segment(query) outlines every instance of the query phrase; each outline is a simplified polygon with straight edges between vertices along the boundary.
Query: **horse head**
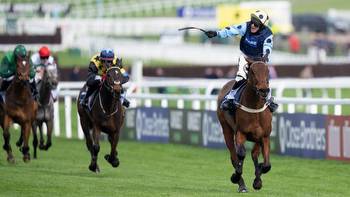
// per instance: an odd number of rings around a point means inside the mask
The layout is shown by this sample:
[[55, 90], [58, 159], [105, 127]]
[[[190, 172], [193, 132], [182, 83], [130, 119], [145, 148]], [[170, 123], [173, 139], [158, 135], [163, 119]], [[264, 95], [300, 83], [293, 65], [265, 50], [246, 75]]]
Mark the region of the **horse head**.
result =
[[255, 62], [248, 61], [249, 66], [248, 70], [248, 84], [250, 84], [253, 88], [257, 95], [262, 96], [260, 97], [266, 98], [268, 95], [270, 90], [269, 85], [269, 71], [268, 67], [266, 63], [262, 61], [253, 61]]
[[29, 80], [30, 66], [30, 62], [29, 55], [25, 57], [16, 56], [16, 77], [21, 81], [27, 81]]
[[121, 71], [119, 67], [113, 66], [114, 67], [109, 67], [106, 72], [105, 78], [103, 84], [107, 89], [108, 91], [112, 93], [114, 97], [119, 96], [120, 96], [122, 89], [122, 83], [121, 85], [122, 79], [122, 75]]
[[56, 85], [57, 85], [57, 78], [58, 76], [57, 71], [54, 65], [49, 65], [44, 67], [43, 81], [47, 82], [50, 87], [51, 88]]

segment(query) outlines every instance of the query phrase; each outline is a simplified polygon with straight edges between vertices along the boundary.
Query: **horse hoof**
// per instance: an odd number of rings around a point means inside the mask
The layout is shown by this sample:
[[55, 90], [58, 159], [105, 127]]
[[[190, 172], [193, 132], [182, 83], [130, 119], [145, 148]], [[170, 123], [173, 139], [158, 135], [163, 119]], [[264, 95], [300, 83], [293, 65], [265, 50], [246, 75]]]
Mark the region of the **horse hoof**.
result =
[[263, 163], [260, 163], [259, 165], [262, 173], [264, 174], [270, 171], [271, 169], [271, 165], [264, 166]]
[[25, 155], [23, 156], [23, 160], [25, 163], [29, 163], [30, 161], [30, 155]]
[[241, 193], [247, 193], [248, 191], [247, 187], [245, 186], [241, 186], [238, 188], [238, 192]]
[[231, 181], [233, 184], [237, 184], [239, 181], [241, 177], [241, 175], [233, 173], [231, 177]]
[[23, 142], [17, 141], [16, 144], [17, 147], [21, 147], [22, 143]]
[[15, 158], [12, 156], [11, 156], [7, 157], [7, 159], [8, 163], [13, 164], [15, 164]]
[[94, 165], [92, 164], [89, 165], [89, 170], [93, 172], [98, 173], [100, 172], [100, 170], [97, 164]]
[[253, 188], [256, 190], [260, 190], [262, 187], [262, 180], [259, 178], [255, 178], [253, 184]]
[[43, 150], [47, 150], [46, 151], [51, 147], [51, 144], [46, 144]]
[[45, 145], [44, 144], [40, 144], [39, 147], [40, 150], [45, 150]]
[[113, 160], [112, 156], [111, 158], [109, 154], [106, 154], [104, 157], [112, 166], [113, 167], [115, 168], [119, 166], [120, 163], [118, 158], [114, 158]]

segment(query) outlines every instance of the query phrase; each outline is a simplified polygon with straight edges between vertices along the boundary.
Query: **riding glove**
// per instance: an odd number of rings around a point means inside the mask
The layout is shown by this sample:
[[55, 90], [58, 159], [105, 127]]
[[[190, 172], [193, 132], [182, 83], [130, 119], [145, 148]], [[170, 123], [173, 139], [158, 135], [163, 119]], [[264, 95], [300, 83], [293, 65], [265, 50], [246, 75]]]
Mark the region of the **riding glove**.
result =
[[217, 32], [215, 31], [208, 31], [204, 33], [206, 34], [208, 38], [212, 38], [217, 36]]

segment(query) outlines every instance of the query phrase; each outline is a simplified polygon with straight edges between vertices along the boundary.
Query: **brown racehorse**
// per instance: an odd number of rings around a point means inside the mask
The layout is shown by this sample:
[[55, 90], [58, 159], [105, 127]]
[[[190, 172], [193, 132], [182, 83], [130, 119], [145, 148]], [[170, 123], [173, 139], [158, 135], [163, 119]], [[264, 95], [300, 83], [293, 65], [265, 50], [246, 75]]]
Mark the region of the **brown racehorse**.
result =
[[[116, 148], [119, 140], [120, 132], [124, 119], [124, 109], [121, 104], [120, 99], [122, 88], [122, 74], [119, 67], [111, 67], [106, 71], [106, 75], [104, 78], [101, 86], [94, 100], [90, 111], [81, 105], [78, 100], [78, 110], [80, 118], [80, 122], [86, 139], [86, 145], [91, 155], [91, 162], [89, 166], [90, 170], [97, 173], [100, 171], [97, 162], [98, 154], [100, 149], [99, 140], [101, 131], [108, 135], [108, 139], [111, 145], [111, 150], [110, 154], [105, 155], [105, 159], [114, 167], [119, 167], [119, 161]], [[79, 93], [79, 99], [81, 94], [86, 88], [86, 84]]]
[[[242, 93], [239, 103], [236, 104], [237, 109], [234, 115], [232, 115], [228, 112], [224, 111], [218, 107], [217, 114], [219, 120], [222, 127], [226, 145], [230, 152], [232, 164], [236, 171], [231, 175], [231, 182], [239, 185], [238, 192], [248, 192], [242, 176], [243, 168], [243, 163], [246, 153], [244, 145], [246, 140], [254, 142], [255, 144], [251, 152], [251, 156], [255, 167], [255, 175], [256, 177], [253, 184], [254, 189], [259, 190], [262, 186], [261, 174], [267, 173], [271, 168], [269, 157], [270, 151], [270, 141], [269, 137], [271, 132], [271, 128], [272, 114], [267, 107], [266, 98], [269, 92], [269, 72], [268, 67], [264, 62], [260, 61], [252, 62], [248, 60], [249, 64], [248, 79], [247, 84]], [[224, 86], [221, 90], [218, 97], [218, 106], [219, 106], [225, 96], [231, 89], [235, 81], [232, 80], [227, 83]], [[258, 163], [258, 158], [261, 150], [265, 161], [262, 163]]]
[[29, 56], [25, 58], [17, 57], [16, 66], [16, 73], [13, 80], [6, 91], [5, 103], [1, 102], [0, 107], [0, 120], [3, 130], [4, 144], [3, 148], [7, 151], [7, 159], [10, 163], [14, 163], [15, 161], [10, 144], [10, 134], [9, 129], [13, 121], [21, 126], [21, 134], [23, 137], [23, 146], [20, 148], [23, 154], [23, 158], [24, 162], [29, 162], [30, 158], [28, 142], [30, 137], [31, 127], [35, 119], [37, 111], [37, 102], [33, 99], [29, 83], [30, 61]]

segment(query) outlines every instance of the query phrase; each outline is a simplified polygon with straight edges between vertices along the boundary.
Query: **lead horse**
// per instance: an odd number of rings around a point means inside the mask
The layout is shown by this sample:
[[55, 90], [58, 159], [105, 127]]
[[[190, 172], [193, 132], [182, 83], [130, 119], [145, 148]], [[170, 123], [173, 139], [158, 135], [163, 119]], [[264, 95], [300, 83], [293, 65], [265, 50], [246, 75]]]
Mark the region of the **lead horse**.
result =
[[13, 121], [21, 126], [21, 136], [23, 136], [23, 143], [21, 143], [22, 147], [20, 149], [23, 154], [23, 158], [24, 162], [29, 162], [30, 160], [29, 148], [28, 143], [32, 126], [35, 120], [36, 115], [38, 106], [37, 107], [37, 102], [33, 99], [29, 83], [30, 61], [28, 55], [26, 58], [17, 57], [16, 64], [16, 72], [14, 78], [6, 91], [5, 102], [2, 101], [0, 104], [0, 122], [3, 129], [4, 144], [3, 147], [7, 154], [7, 158], [8, 162], [13, 163], [15, 162], [10, 143], [10, 134], [9, 129]]
[[[83, 107], [78, 100], [78, 112], [80, 117], [80, 121], [86, 140], [86, 145], [91, 155], [91, 162], [89, 166], [90, 170], [97, 173], [100, 171], [97, 161], [99, 150], [100, 150], [99, 139], [101, 131], [108, 135], [108, 139], [111, 145], [111, 153], [105, 155], [105, 159], [114, 167], [119, 167], [119, 160], [117, 156], [117, 150], [116, 150], [120, 134], [120, 130], [124, 120], [124, 109], [121, 104], [120, 99], [122, 88], [122, 74], [120, 68], [116, 66], [108, 68], [104, 77], [103, 78], [101, 86], [93, 100], [91, 110]], [[80, 92], [79, 99], [81, 99], [81, 94], [86, 91], [86, 84]]]
[[[270, 160], [269, 156], [270, 152], [270, 139], [272, 115], [267, 106], [266, 98], [270, 90], [269, 87], [269, 72], [268, 67], [265, 62], [248, 60], [248, 79], [246, 87], [243, 91], [239, 102], [234, 104], [238, 107], [234, 115], [229, 113], [231, 112], [224, 111], [218, 107], [217, 109], [217, 116], [222, 127], [226, 145], [230, 152], [231, 160], [233, 166], [235, 170], [231, 177], [231, 182], [239, 185], [238, 192], [246, 192], [248, 191], [242, 175], [243, 169], [243, 162], [246, 155], [245, 145], [246, 140], [254, 142], [254, 146], [251, 152], [251, 156], [255, 167], [255, 178], [253, 184], [253, 188], [257, 190], [261, 189], [262, 185], [261, 175], [268, 172], [271, 168]], [[223, 86], [218, 96], [218, 106], [219, 106], [225, 96], [231, 89], [235, 82], [233, 79]], [[264, 159], [263, 163], [258, 163], [258, 158], [261, 151]]]

